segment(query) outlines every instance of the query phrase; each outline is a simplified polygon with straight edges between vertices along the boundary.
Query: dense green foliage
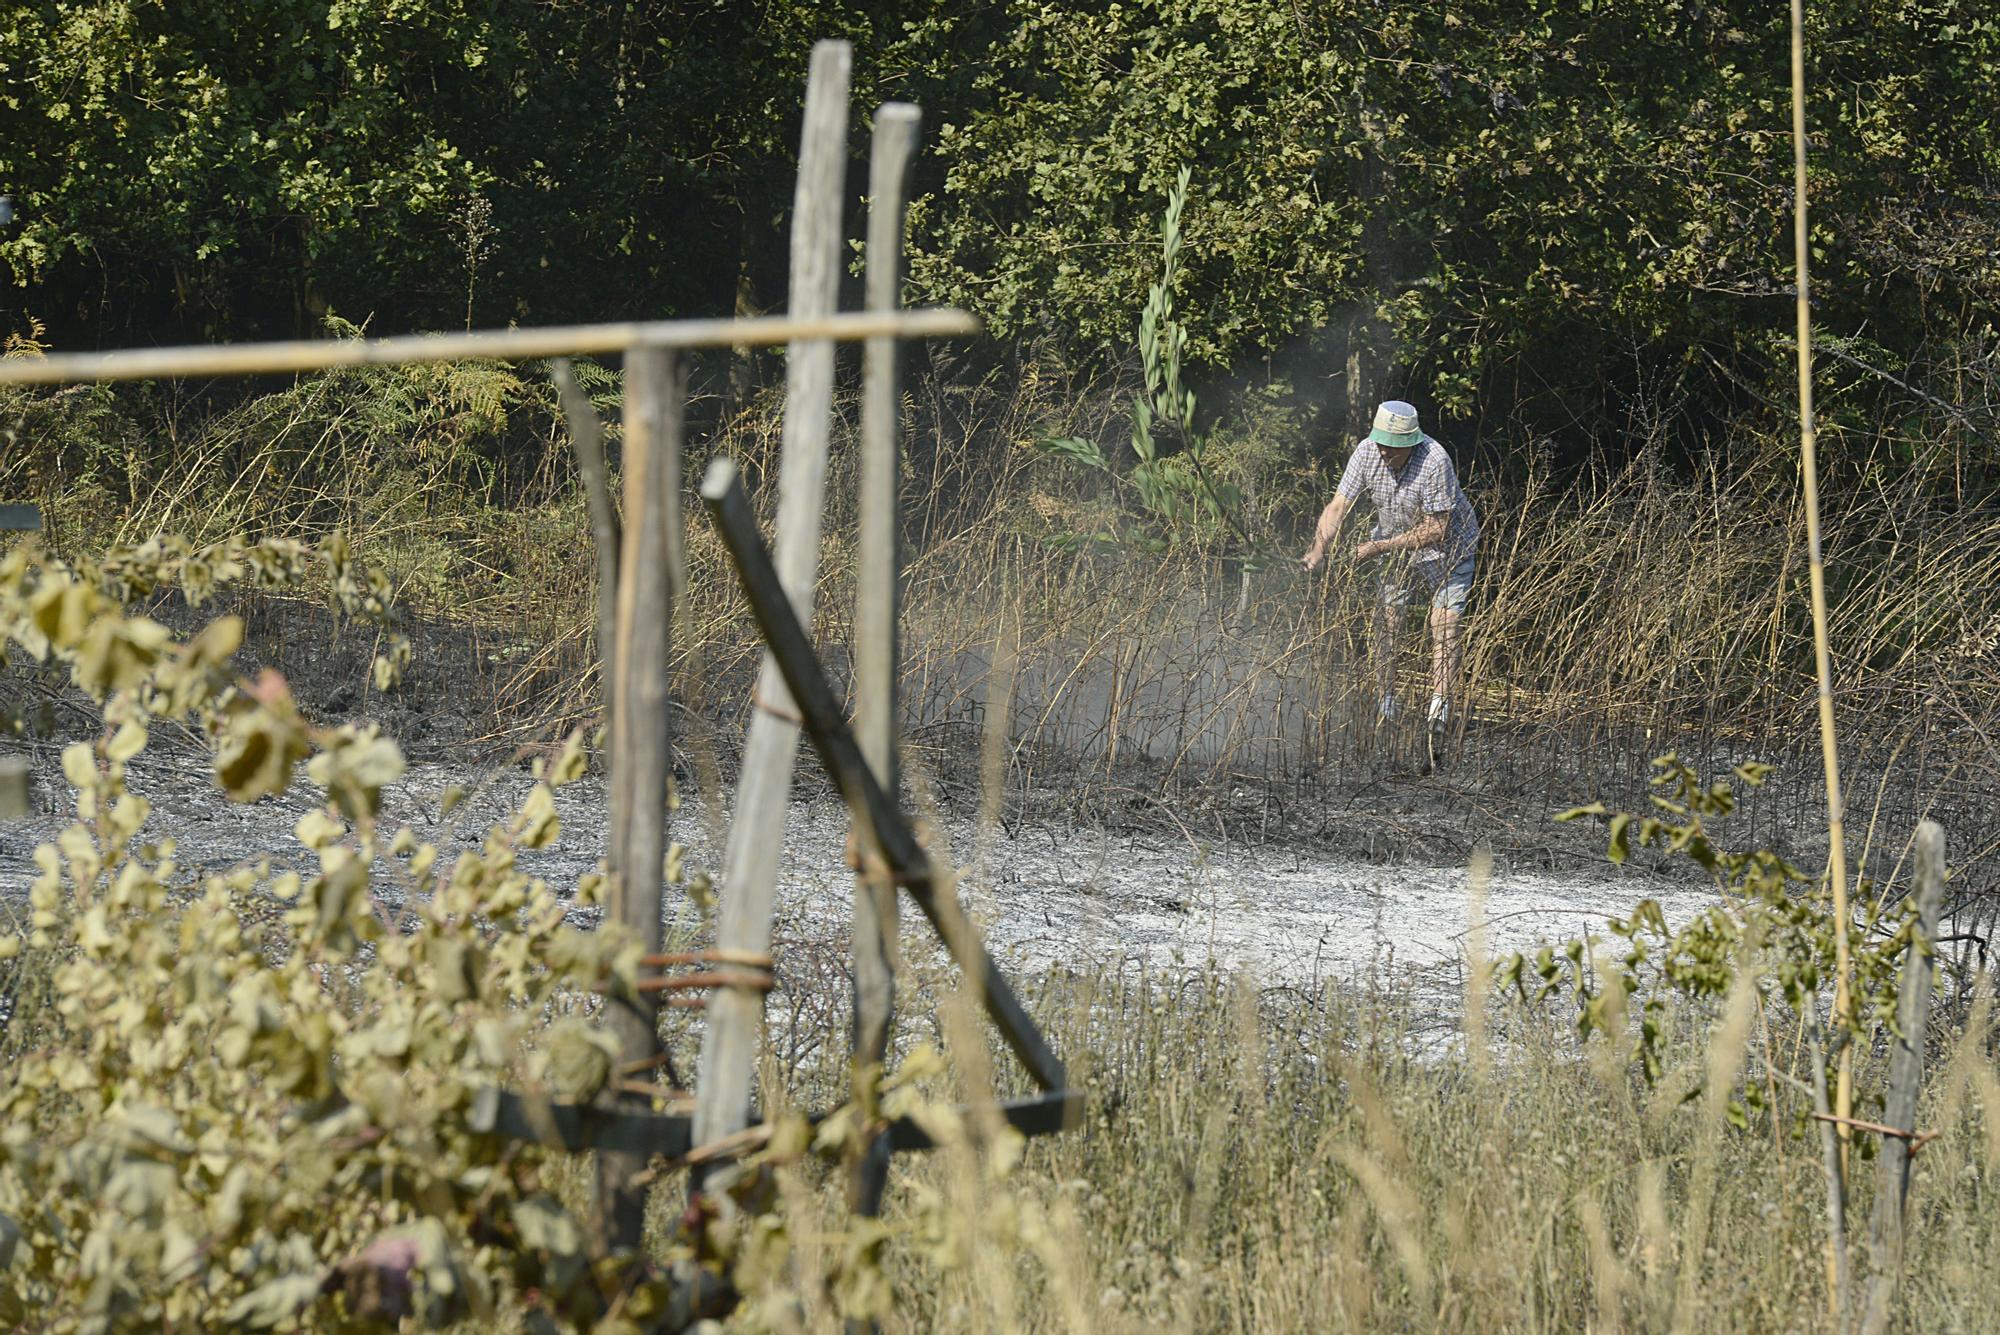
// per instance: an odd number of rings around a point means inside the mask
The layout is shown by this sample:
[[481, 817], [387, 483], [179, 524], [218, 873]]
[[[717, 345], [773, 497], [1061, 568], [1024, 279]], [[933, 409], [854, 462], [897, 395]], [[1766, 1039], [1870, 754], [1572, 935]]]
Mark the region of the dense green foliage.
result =
[[[857, 107], [898, 96], [925, 106], [931, 152], [920, 173], [913, 275], [920, 296], [974, 306], [1003, 338], [1036, 340], [1091, 357], [1124, 356], [1155, 268], [1158, 216], [1178, 170], [1193, 168], [1179, 297], [1199, 318], [1187, 355], [1211, 375], [1289, 379], [1309, 400], [1398, 391], [1486, 434], [1499, 423], [1598, 444], [1626, 429], [1636, 395], [1678, 408], [1689, 445], [1728, 413], [1781, 393], [1791, 280], [1788, 72], [1784, 9], [1736, 0], [1478, 0], [1451, 7], [1353, 0], [1302, 7], [1219, 0], [945, 6], [922, 0], [635, 6], [600, 0], [257, 0], [230, 6], [142, 0], [29, 0], [0, 18], [0, 188], [14, 194], [21, 218], [0, 241], [10, 329], [39, 315], [61, 345], [318, 330], [327, 308], [376, 330], [770, 307], [780, 302], [801, 73], [814, 38], [854, 41]], [[1989, 370], [2000, 281], [2000, 126], [1989, 91], [2000, 68], [2000, 23], [1981, 0], [1807, 6], [1821, 328], [1851, 358], [1829, 370], [1885, 390], [1893, 374], [1954, 405], [1967, 361]]]
[[790, 179], [791, 121], [810, 39], [829, 33], [804, 9], [465, 0], [254, 0], [240, 5], [47, 1], [13, 6], [0, 24], [0, 187], [14, 192], [22, 221], [0, 246], [22, 298], [62, 336], [127, 341], [182, 328], [217, 335], [315, 330], [325, 308], [388, 328], [714, 307], [740, 249], [759, 262], [781, 244], [768, 210]]

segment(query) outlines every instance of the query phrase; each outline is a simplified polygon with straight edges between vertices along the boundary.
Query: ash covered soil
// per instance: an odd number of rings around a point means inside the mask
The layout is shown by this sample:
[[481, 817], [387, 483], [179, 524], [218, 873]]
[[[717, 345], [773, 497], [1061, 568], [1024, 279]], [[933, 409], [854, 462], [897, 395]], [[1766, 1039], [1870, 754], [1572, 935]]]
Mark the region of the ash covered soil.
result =
[[[1506, 819], [1490, 818], [1492, 798], [1465, 776], [1390, 776], [1334, 796], [1246, 786], [1207, 790], [1196, 800], [1162, 801], [1137, 788], [1076, 783], [1012, 793], [996, 818], [982, 818], [977, 785], [919, 774], [915, 800], [964, 872], [961, 889], [996, 956], [1014, 973], [1102, 965], [1242, 970], [1267, 987], [1395, 975], [1437, 995], [1457, 993], [1475, 926], [1486, 927], [1488, 953], [1502, 955], [1593, 930], [1650, 896], [1676, 924], [1714, 901], [1705, 883], [1650, 868], [1613, 869], [1597, 855], [1599, 832], [1547, 824], [1547, 813], [1524, 803]], [[145, 838], [173, 837], [184, 875], [215, 871], [265, 856], [303, 871], [312, 861], [291, 832], [316, 795], [304, 782], [283, 797], [241, 807], [219, 793], [200, 754], [140, 756], [129, 768], [129, 786], [153, 804]], [[845, 950], [852, 882], [843, 860], [848, 814], [814, 767], [803, 762], [786, 830], [777, 938], [827, 956]], [[434, 759], [418, 762], [384, 794], [384, 828], [407, 824], [447, 860], [477, 847], [534, 782], [527, 769]], [[566, 894], [602, 857], [607, 818], [605, 783], [593, 775], [556, 793], [563, 830], [553, 847], [521, 853], [521, 868]], [[33, 847], [60, 831], [71, 796], [52, 746], [37, 750], [39, 815], [0, 826], [0, 920], [20, 910], [34, 874]], [[721, 828], [730, 794], [709, 803], [690, 798], [672, 818], [671, 834], [726, 895]], [[1532, 832], [1533, 841], [1512, 849], [1500, 838], [1482, 915], [1474, 915], [1464, 851], [1471, 838]], [[703, 919], [691, 902], [670, 896], [667, 913], [677, 935], [700, 935]], [[929, 950], [921, 915], [905, 913], [906, 950]], [[439, 815], [445, 793], [459, 787], [470, 793], [447, 817]]]

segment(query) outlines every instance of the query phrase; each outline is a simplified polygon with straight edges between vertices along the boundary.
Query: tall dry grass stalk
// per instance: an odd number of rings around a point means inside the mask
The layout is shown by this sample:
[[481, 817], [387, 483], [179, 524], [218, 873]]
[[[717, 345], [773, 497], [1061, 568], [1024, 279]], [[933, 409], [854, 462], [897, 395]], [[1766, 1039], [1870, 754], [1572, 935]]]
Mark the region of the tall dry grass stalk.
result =
[[1494, 965], [1488, 953], [1487, 904], [1493, 869], [1492, 849], [1484, 843], [1475, 847], [1468, 866], [1467, 893], [1466, 982], [1463, 1006], [1466, 1052], [1476, 1086], [1483, 1087], [1490, 1076], [1491, 1051], [1488, 1039], [1488, 1009]]

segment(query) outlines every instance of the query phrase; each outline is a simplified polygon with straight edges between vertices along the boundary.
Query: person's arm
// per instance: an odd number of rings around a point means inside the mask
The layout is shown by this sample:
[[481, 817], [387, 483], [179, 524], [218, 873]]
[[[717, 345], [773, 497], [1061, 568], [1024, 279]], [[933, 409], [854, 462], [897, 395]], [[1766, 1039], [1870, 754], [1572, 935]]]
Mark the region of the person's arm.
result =
[[1362, 472], [1358, 447], [1350, 452], [1333, 498], [1324, 509], [1316, 526], [1314, 541], [1302, 558], [1302, 564], [1308, 571], [1317, 568], [1329, 544], [1334, 540], [1362, 489]]
[[1448, 531], [1450, 512], [1427, 514], [1424, 519], [1403, 532], [1388, 538], [1363, 543], [1356, 551], [1357, 559], [1366, 559], [1392, 551], [1415, 551], [1441, 544]]
[[1304, 569], [1311, 570], [1317, 568], [1328, 546], [1337, 536], [1351, 508], [1351, 501], [1345, 496], [1336, 494], [1323, 511], [1317, 523], [1313, 542], [1301, 559]]

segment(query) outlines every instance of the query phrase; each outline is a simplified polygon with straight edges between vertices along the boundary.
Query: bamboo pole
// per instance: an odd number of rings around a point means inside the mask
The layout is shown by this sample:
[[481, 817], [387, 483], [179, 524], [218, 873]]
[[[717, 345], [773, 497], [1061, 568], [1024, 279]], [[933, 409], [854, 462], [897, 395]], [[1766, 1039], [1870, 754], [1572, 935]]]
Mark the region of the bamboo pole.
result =
[[[723, 949], [768, 952], [783, 835], [800, 728], [783, 676], [767, 651], [760, 672], [740, 772], [737, 810], [725, 854], [725, 889], [717, 942]], [[824, 41], [814, 46], [808, 82], [794, 208], [790, 286], [792, 316], [807, 328], [832, 311], [837, 300], [842, 236], [841, 196], [846, 162], [847, 111], [851, 50], [846, 42]], [[783, 428], [775, 561], [783, 589], [801, 624], [809, 627], [827, 468], [834, 349], [830, 341], [795, 342], [787, 361], [787, 401]], [[702, 1051], [694, 1130], [696, 1144], [708, 1144], [740, 1131], [747, 1124], [756, 1045], [765, 1006], [762, 992], [724, 987], [712, 997]]]
[[410, 364], [471, 359], [522, 360], [573, 354], [617, 354], [629, 348], [687, 349], [778, 345], [825, 340], [852, 341], [873, 337], [945, 337], [978, 334], [981, 322], [967, 313], [950, 308], [918, 309], [888, 315], [833, 312], [831, 303], [811, 316], [630, 322], [400, 336], [377, 339], [326, 339], [63, 354], [0, 360], [0, 384], [54, 384], [67, 382], [166, 379], [192, 376], [297, 373], [363, 365]]
[[1921, 821], [1915, 834], [1916, 919], [1904, 961], [1895, 1034], [1889, 1060], [1888, 1092], [1883, 1115], [1884, 1124], [1898, 1134], [1883, 1135], [1878, 1189], [1871, 1226], [1870, 1277], [1862, 1330], [1868, 1335], [1879, 1335], [1888, 1328], [1904, 1255], [1906, 1210], [1916, 1144], [1914, 1137], [1934, 968], [1932, 945], [1936, 938], [1945, 877], [1944, 831], [1936, 822]]
[[[898, 344], [893, 338], [873, 338], [864, 345], [855, 656], [856, 673], [855, 732], [864, 759], [891, 800], [901, 790], [896, 748], [899, 653], [899, 423]], [[886, 1062], [893, 1019], [895, 961], [898, 930], [896, 887], [876, 856], [856, 875], [853, 941], [855, 1028], [852, 1062], [857, 1095]], [[871, 146], [865, 301], [870, 312], [887, 313], [899, 308], [906, 188], [922, 113], [914, 105], [891, 103], [878, 108]], [[864, 1218], [878, 1215], [888, 1169], [889, 1138], [886, 1131], [876, 1136], [855, 1166], [849, 1205]], [[865, 822], [855, 822], [856, 840], [874, 843]]]
[[[666, 544], [670, 489], [676, 484], [685, 394], [679, 359], [669, 350], [635, 348], [626, 359], [624, 469], [626, 523], [617, 585], [613, 704], [609, 920], [632, 932], [648, 955], [660, 953], [662, 942], [662, 883], [670, 748], [667, 670], [671, 630]], [[646, 1154], [623, 1150], [598, 1155], [591, 1219], [597, 1236], [609, 1251], [637, 1251], [643, 1232]], [[607, 1004], [607, 1024], [618, 1038], [621, 1064], [645, 1061], [657, 1052], [656, 1018], [650, 1004], [620, 999]]]
[[[1794, 227], [1801, 456], [1816, 667], [1818, 717], [1827, 800], [1829, 841], [1829, 869], [1835, 922], [1836, 971], [1833, 1021], [1837, 1029], [1852, 1022], [1848, 887], [1844, 840], [1844, 800], [1841, 788], [1832, 693], [1832, 675], [1818, 489], [1812, 372], [1804, 78], [1803, 0], [1791, 0], [1791, 70], [1794, 159]], [[1834, 1114], [1845, 1119], [1852, 1114], [1852, 1044], [1841, 1047], [1834, 1096]], [[1838, 1129], [1844, 1166], [1851, 1130], [1842, 1123]]]

